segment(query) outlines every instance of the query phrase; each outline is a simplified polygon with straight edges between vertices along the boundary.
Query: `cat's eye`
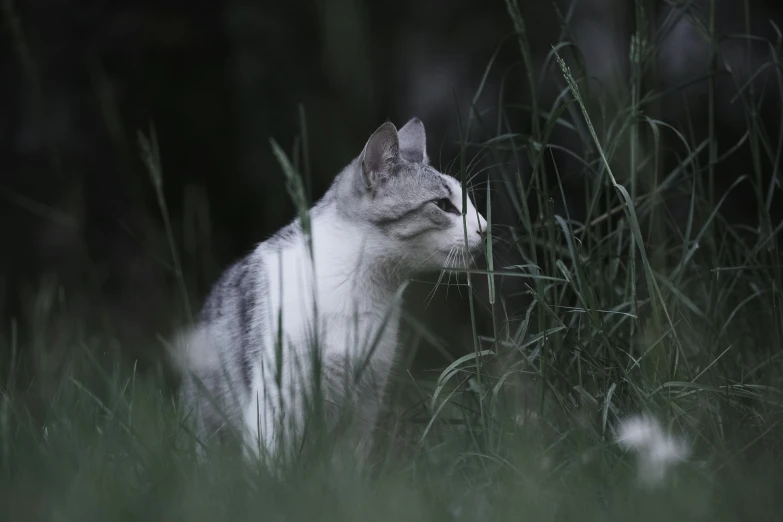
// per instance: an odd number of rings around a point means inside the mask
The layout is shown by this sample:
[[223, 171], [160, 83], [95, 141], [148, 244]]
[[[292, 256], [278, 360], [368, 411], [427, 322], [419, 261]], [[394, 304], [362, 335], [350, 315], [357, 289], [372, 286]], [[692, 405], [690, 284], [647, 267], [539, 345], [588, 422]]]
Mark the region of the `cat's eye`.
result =
[[448, 198], [443, 198], [432, 201], [439, 209], [447, 213], [458, 215], [460, 214], [458, 210]]

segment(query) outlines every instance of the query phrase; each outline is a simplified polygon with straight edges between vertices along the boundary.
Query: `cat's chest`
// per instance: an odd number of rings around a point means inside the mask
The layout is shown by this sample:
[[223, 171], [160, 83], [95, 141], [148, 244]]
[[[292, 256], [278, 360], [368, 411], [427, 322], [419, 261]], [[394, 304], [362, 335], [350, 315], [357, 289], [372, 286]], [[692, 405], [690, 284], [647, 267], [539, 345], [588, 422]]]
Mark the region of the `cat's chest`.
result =
[[361, 270], [348, 270], [338, 265], [313, 264], [305, 253], [296, 250], [270, 257], [267, 261], [269, 281], [266, 294], [267, 308], [270, 320], [270, 342], [277, 337], [282, 326], [282, 336], [294, 347], [308, 345], [317, 334], [319, 344], [325, 352], [336, 352], [354, 355], [371, 352], [381, 358], [391, 358], [396, 344], [399, 319], [399, 310], [387, 294], [357, 277]]
[[392, 359], [396, 348], [398, 334], [399, 312], [392, 311], [388, 314], [374, 313], [351, 317], [326, 314], [322, 317], [320, 330], [325, 351], [336, 353], [347, 353], [354, 357], [371, 356], [375, 359]]
[[321, 347], [325, 356], [332, 355], [348, 355], [354, 358], [371, 354], [374, 359], [391, 359], [395, 350], [398, 334], [399, 312], [395, 307], [388, 310], [375, 309], [370, 311], [347, 311], [348, 303], [334, 303], [332, 299], [319, 300], [319, 309], [310, 313], [290, 314], [284, 324], [286, 336], [294, 348], [307, 344], [314, 332], [314, 324], [318, 324], [318, 343]]

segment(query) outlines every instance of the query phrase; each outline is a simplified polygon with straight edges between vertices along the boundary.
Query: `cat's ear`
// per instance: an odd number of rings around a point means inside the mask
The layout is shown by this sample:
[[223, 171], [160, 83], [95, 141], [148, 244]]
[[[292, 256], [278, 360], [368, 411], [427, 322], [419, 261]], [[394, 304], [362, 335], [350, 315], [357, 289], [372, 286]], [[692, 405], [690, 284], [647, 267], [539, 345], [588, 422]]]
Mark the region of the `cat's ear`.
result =
[[372, 189], [383, 179], [391, 175], [393, 170], [393, 164], [399, 159], [400, 149], [397, 128], [390, 122], [386, 122], [375, 131], [369, 139], [361, 155], [361, 172], [365, 188]]
[[421, 163], [428, 164], [429, 162], [426, 150], [426, 135], [424, 126], [420, 119], [414, 117], [405, 124], [399, 131], [399, 141], [401, 154], [406, 160]]

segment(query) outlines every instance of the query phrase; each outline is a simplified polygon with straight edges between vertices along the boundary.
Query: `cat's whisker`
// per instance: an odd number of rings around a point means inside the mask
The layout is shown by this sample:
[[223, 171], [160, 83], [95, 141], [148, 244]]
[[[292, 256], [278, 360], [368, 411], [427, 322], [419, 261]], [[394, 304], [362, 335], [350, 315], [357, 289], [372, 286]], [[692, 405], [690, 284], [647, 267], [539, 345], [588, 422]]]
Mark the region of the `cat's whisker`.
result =
[[401, 267], [403, 266], [404, 262], [408, 256], [408, 252], [404, 252], [402, 256], [400, 258], [394, 269], [392, 271], [392, 275], [396, 274], [395, 273], [399, 276], [401, 271]]
[[[470, 255], [468, 250], [463, 249], [461, 253], [462, 261], [462, 266], [466, 269], [470, 268], [471, 265], [468, 264], [467, 257]], [[460, 291], [460, 296], [462, 295]]]
[[493, 171], [502, 167], [506, 166], [511, 165], [511, 162], [499, 162], [492, 164], [488, 165], [483, 168], [476, 171], [468, 178], [467, 182], [470, 183], [479, 175], [485, 172]]
[[496, 245], [504, 246], [508, 246], [512, 245], [512, 241], [502, 236], [497, 236], [493, 234], [492, 241], [493, 246]]
[[[441, 282], [446, 271], [445, 268], [441, 268], [438, 279], [432, 289], [428, 294], [426, 301], [425, 310], [429, 306], [434, 298], [437, 289]], [[446, 261], [444, 263], [444, 267], [447, 267], [448, 267], [449, 259], [451, 256], [453, 251], [453, 247], [452, 247], [446, 257]], [[428, 256], [427, 261], [435, 255], [434, 252], [432, 255]]]
[[451, 258], [449, 266], [452, 270], [449, 271], [447, 283], [446, 288], [446, 294], [447, 298], [450, 289], [452, 285], [451, 279], [457, 275], [453, 269], [460, 268], [457, 262], [461, 247], [453, 246], [451, 252]]

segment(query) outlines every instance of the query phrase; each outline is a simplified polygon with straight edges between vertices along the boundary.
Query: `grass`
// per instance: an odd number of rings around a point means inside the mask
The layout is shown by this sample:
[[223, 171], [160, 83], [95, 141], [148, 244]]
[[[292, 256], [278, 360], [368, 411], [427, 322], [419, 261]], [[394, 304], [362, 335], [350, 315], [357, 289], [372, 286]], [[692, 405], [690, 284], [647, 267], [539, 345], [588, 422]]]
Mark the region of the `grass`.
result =
[[[51, 362], [44, 334], [58, 315], [79, 322], [58, 309], [55, 289], [44, 287], [27, 322], [13, 323], [4, 336], [8, 356], [0, 401], [0, 501], [7, 520], [656, 520], [777, 520], [783, 516], [783, 315], [778, 223], [772, 213], [781, 152], [780, 129], [766, 129], [759, 117], [759, 87], [724, 68], [712, 10], [706, 17], [687, 1], [655, 30], [641, 0], [635, 2], [635, 25], [627, 90], [611, 105], [598, 95], [582, 69], [578, 51], [568, 41], [568, 11], [563, 16], [562, 43], [554, 46], [541, 72], [534, 69], [524, 21], [515, 0], [506, 0], [516, 30], [511, 41], [519, 45], [531, 95], [530, 122], [521, 132], [510, 124], [513, 107], [500, 104], [496, 123], [476, 109], [461, 123], [464, 149], [455, 165], [465, 186], [478, 167], [465, 159], [470, 146], [491, 163], [487, 185], [475, 192], [486, 199], [486, 216], [491, 223], [503, 198], [515, 212], [516, 226], [494, 228], [489, 267], [466, 274], [471, 311], [472, 351], [442, 366], [434, 378], [401, 372], [368, 470], [331, 468], [327, 450], [298, 459], [277, 478], [227, 448], [210, 448], [202, 462], [195, 457], [193, 436], [182, 422], [162, 371], [139, 371], [120, 356], [122, 349], [108, 332], [76, 332], [68, 361]], [[659, 94], [651, 81], [657, 44], [678, 17], [689, 17], [711, 44], [707, 137], [655, 117]], [[638, 482], [636, 459], [614, 442], [615, 428], [626, 416], [648, 411], [689, 442], [693, 453], [653, 489]], [[718, 73], [731, 77], [747, 117], [745, 138], [737, 146], [717, 147], [714, 82]], [[576, 137], [583, 150], [574, 153], [584, 182], [584, 216], [558, 215], [554, 201], [567, 199], [559, 166], [565, 153], [552, 136], [564, 132]], [[722, 210], [733, 189], [750, 183], [756, 196], [757, 223], [752, 227], [732, 222]], [[714, 180], [723, 159], [739, 150], [748, 150], [752, 161], [723, 195]], [[300, 209], [306, 193], [294, 175], [300, 165], [309, 170], [305, 145], [291, 161], [274, 145]], [[189, 307], [173, 228], [160, 198], [176, 280]], [[141, 140], [145, 160], [159, 193], [162, 176], [155, 138]], [[548, 74], [561, 89], [548, 107], [537, 92]], [[404, 340], [412, 350], [431, 338], [415, 321]], [[667, 202], [677, 195], [688, 203], [683, 222], [669, 217]], [[503, 291], [509, 281], [522, 281], [524, 307]], [[783, 100], [783, 79], [778, 72], [763, 86]], [[769, 66], [778, 71], [779, 42], [769, 42]], [[468, 143], [471, 126], [488, 136], [482, 144]], [[481, 312], [492, 317], [490, 331], [482, 330], [476, 318]], [[17, 330], [23, 327], [36, 334], [21, 347]], [[302, 143], [308, 142], [302, 113]]]

